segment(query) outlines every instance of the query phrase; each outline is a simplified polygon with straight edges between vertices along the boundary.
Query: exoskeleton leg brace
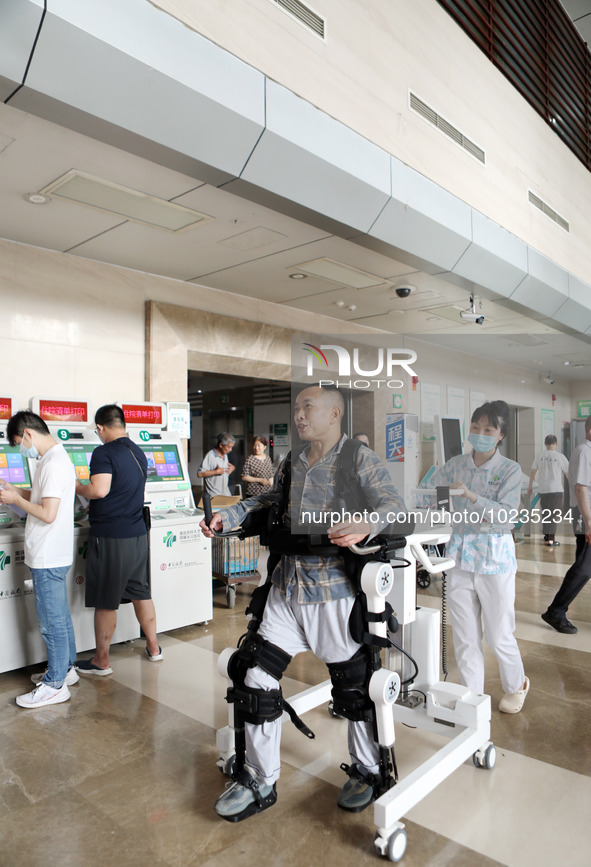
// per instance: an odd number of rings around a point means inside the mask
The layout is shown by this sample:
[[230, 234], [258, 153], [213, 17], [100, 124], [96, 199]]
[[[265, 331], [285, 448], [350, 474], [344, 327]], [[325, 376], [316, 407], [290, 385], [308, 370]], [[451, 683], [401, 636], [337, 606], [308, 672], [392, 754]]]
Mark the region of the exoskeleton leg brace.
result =
[[[389, 646], [388, 625], [395, 630], [390, 606], [385, 601], [392, 588], [394, 577], [393, 568], [387, 563], [371, 561], [363, 567], [360, 581], [362, 593], [357, 604], [357, 622], [351, 629], [353, 636], [364, 644], [350, 660], [328, 665], [333, 685], [332, 695], [335, 713], [355, 721], [371, 721], [374, 726], [374, 736], [380, 748], [380, 776], [364, 775], [364, 781], [374, 786], [376, 797], [394, 784], [388, 750], [394, 745], [395, 738], [392, 705], [397, 699], [400, 689], [400, 676], [396, 673], [381, 667], [380, 648]], [[342, 764], [343, 769], [351, 776], [358, 776], [359, 769]]]

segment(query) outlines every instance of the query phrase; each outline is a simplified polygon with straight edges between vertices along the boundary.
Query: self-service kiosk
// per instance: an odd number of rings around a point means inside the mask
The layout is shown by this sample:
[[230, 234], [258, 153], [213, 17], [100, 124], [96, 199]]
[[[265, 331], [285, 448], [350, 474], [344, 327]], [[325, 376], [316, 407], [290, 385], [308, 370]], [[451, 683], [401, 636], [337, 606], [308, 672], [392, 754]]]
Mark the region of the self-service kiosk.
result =
[[[89, 467], [94, 449], [101, 444], [94, 430], [89, 404], [85, 401], [63, 400], [36, 397], [31, 400], [31, 409], [46, 422], [53, 437], [62, 443], [74, 466], [77, 478], [83, 485], [90, 481]], [[87, 501], [82, 501], [77, 495], [74, 506], [74, 559], [72, 569], [67, 578], [69, 605], [75, 634], [77, 651], [81, 652], [94, 648], [96, 644], [94, 629], [94, 609], [85, 608], [86, 562], [89, 528], [87, 509]], [[118, 609], [117, 624], [112, 640], [113, 645], [140, 637], [140, 628], [131, 604], [124, 604]]]
[[204, 514], [195, 508], [185, 454], [179, 433], [175, 430], [167, 430], [167, 404], [120, 402], [130, 438], [139, 445], [146, 455], [148, 466], [146, 489], [146, 500], [151, 512], [150, 553], [151, 590], [156, 610], [158, 630], [163, 631], [207, 621], [213, 616], [212, 597], [211, 541], [202, 534], [199, 524]]
[[[45, 646], [39, 631], [30, 572], [24, 562], [24, 516], [7, 506], [0, 505], [0, 672], [11, 670], [45, 658]], [[0, 400], [0, 478], [17, 487], [31, 488], [31, 475], [27, 458], [22, 455], [19, 448], [10, 446], [7, 439], [6, 430], [8, 420], [18, 409], [15, 398], [3, 396]]]
[[[47, 660], [46, 647], [39, 631], [31, 575], [24, 561], [25, 517], [6, 507], [0, 507], [0, 672], [13, 670]], [[85, 402], [39, 398], [32, 398], [31, 409], [45, 420], [53, 437], [62, 443], [73, 462], [79, 481], [89, 481], [89, 465], [93, 449], [101, 443], [88, 425], [88, 406]], [[84, 604], [87, 544], [89, 527], [85, 509], [77, 496], [74, 508], [74, 540], [73, 565], [67, 577], [68, 599], [76, 640], [77, 651], [81, 652], [95, 647], [94, 624], [94, 609], [87, 609]], [[8, 418], [18, 410], [13, 400], [7, 412], [3, 410], [0, 422], [0, 477], [19, 487], [31, 488], [37, 461], [25, 458], [17, 447], [11, 447], [6, 440], [6, 425]], [[139, 638], [139, 626], [131, 606], [125, 605], [120, 608], [113, 643]], [[0, 399], [3, 408], [7, 405], [6, 399]]]

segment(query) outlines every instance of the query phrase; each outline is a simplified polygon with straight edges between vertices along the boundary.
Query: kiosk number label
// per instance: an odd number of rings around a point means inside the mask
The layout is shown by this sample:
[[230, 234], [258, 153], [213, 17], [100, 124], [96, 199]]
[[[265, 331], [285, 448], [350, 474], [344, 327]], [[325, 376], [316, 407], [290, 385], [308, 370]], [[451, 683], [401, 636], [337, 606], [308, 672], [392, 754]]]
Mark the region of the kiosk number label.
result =
[[69, 439], [70, 438], [70, 434], [68, 430], [66, 429], [60, 429], [56, 432], [60, 440], [64, 440], [65, 441]]
[[143, 430], [139, 432], [139, 436], [141, 440], [145, 442], [149, 442], [150, 440], [150, 435], [148, 431]]

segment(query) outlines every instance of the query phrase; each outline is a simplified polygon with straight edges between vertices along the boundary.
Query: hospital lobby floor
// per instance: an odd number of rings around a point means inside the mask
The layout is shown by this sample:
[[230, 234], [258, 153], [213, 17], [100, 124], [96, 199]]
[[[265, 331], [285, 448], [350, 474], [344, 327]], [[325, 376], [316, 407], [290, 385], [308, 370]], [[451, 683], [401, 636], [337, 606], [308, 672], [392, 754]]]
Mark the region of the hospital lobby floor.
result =
[[[277, 805], [236, 825], [217, 818], [212, 805], [226, 783], [216, 766], [215, 730], [227, 724], [225, 683], [216, 672], [217, 655], [245, 630], [244, 610], [252, 585], [238, 585], [236, 607], [228, 610], [223, 590], [214, 591], [214, 620], [160, 635], [165, 660], [153, 665], [143, 658], [143, 640], [112, 647], [112, 677], [80, 679], [68, 702], [32, 712], [17, 707], [13, 697], [32, 688], [28, 677], [41, 666], [0, 675], [0, 867], [168, 867], [257, 865], [261, 867], [300, 867], [379, 864], [374, 848], [373, 808], [356, 815], [337, 809], [336, 794], [346, 778], [338, 765], [347, 760], [346, 721], [329, 717], [325, 705], [302, 716], [317, 735], [312, 742], [290, 725], [284, 726]], [[500, 714], [497, 706], [502, 694], [495, 658], [487, 651], [487, 689], [492, 699], [492, 738], [497, 748], [497, 764], [491, 772], [477, 769], [469, 759], [404, 817], [409, 843], [401, 864], [410, 867], [427, 865], [536, 867], [589, 865], [589, 808], [591, 797], [591, 585], [585, 588], [568, 612], [579, 631], [576, 636], [558, 634], [539, 619], [574, 557], [574, 541], [565, 535], [559, 548], [547, 549], [538, 538], [518, 544], [516, 633], [531, 687], [523, 712], [515, 716]], [[396, 758], [401, 779], [441, 745], [438, 737], [397, 724]], [[326, 679], [326, 668], [308, 653], [293, 660], [282, 683], [286, 697]], [[437, 577], [418, 597], [418, 605], [439, 607], [442, 581]], [[458, 682], [449, 635], [449, 681]]]

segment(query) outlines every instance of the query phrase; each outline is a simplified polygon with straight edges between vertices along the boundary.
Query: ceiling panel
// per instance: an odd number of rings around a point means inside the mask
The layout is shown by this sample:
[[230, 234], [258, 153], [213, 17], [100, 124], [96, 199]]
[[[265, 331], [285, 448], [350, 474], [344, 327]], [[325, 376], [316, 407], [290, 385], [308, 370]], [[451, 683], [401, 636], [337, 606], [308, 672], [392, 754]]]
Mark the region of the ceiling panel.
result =
[[8, 239], [64, 251], [123, 222], [122, 218], [82, 205], [55, 199], [44, 205], [34, 205], [23, 198], [26, 193], [35, 192], [73, 168], [166, 199], [174, 198], [198, 185], [200, 181], [162, 167], [58, 126], [2, 105], [0, 109], [0, 135], [13, 141], [0, 152], [0, 235]]
[[78, 246], [75, 251], [79, 255], [136, 269], [184, 280], [196, 279], [207, 285], [213, 285], [205, 275], [219, 270], [231, 269], [245, 262], [269, 256], [286, 248], [297, 247], [324, 236], [324, 232], [287, 217], [281, 216], [217, 189], [205, 185], [186, 195], [175, 198], [175, 202], [211, 216], [212, 220], [176, 233], [172, 233], [130, 222]]
[[401, 275], [410, 273], [408, 266], [384, 256], [356, 246], [340, 238], [332, 236], [269, 256], [263, 256], [252, 262], [228, 268], [201, 278], [195, 281], [220, 289], [235, 291], [238, 285], [240, 293], [270, 301], [286, 302], [308, 296], [332, 291], [336, 285], [328, 279], [310, 276], [302, 280], [294, 280], [289, 277], [290, 273], [297, 272], [299, 263], [322, 257], [326, 257], [382, 277], [387, 282], [395, 280]]

